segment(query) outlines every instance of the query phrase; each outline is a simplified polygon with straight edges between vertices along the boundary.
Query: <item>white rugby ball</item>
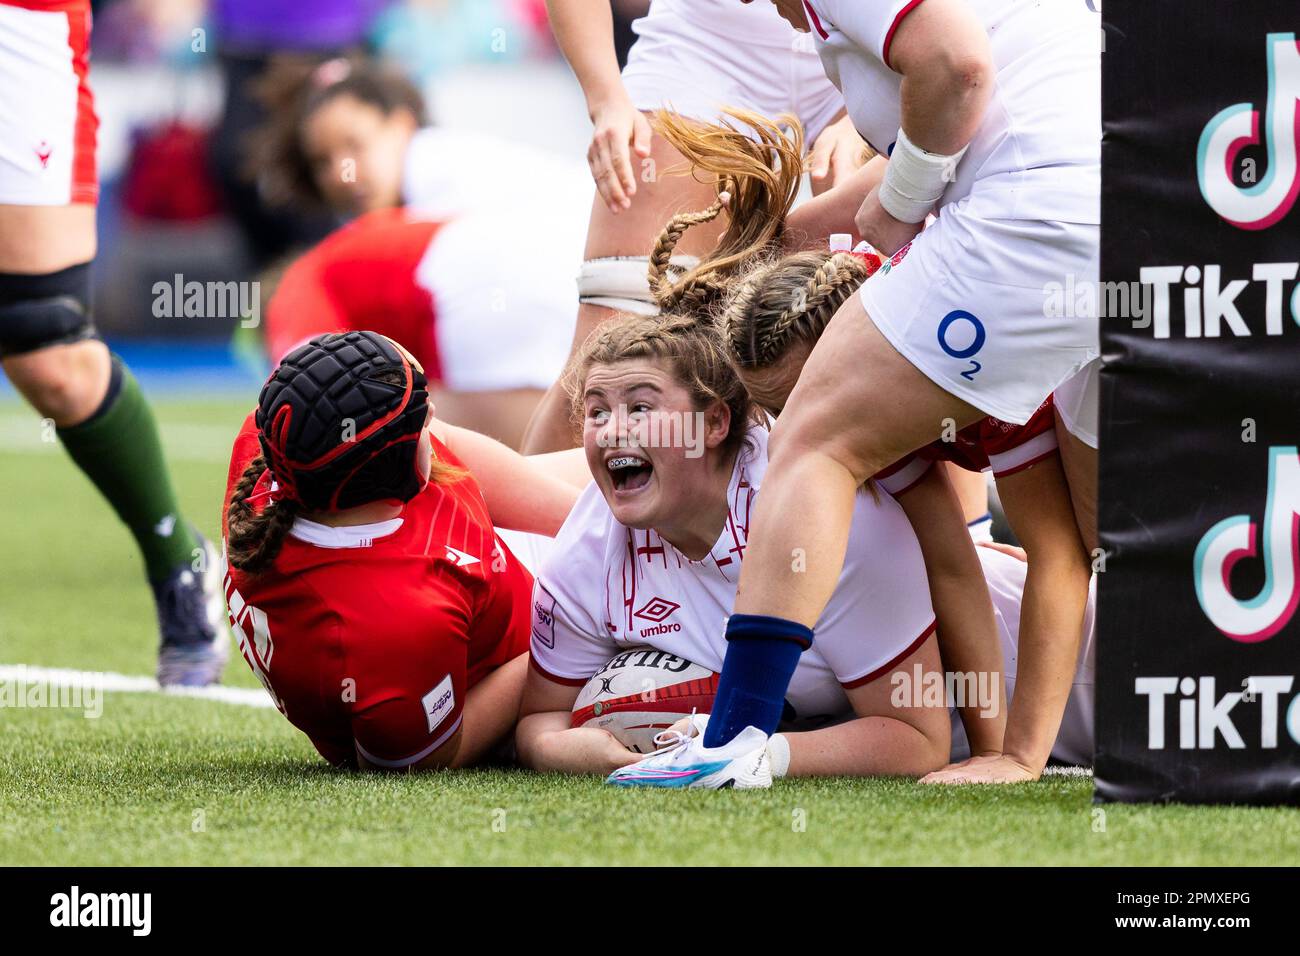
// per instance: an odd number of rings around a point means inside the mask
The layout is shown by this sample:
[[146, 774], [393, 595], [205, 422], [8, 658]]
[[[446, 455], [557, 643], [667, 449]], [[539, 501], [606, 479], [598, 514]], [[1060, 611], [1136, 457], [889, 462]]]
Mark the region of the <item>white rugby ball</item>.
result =
[[572, 727], [594, 727], [608, 731], [627, 748], [638, 753], [648, 753], [655, 749], [654, 736], [692, 712], [707, 713], [711, 711], [719, 676], [709, 669], [649, 646], [636, 646], [623, 651], [608, 662], [583, 688], [574, 704], [572, 715]]

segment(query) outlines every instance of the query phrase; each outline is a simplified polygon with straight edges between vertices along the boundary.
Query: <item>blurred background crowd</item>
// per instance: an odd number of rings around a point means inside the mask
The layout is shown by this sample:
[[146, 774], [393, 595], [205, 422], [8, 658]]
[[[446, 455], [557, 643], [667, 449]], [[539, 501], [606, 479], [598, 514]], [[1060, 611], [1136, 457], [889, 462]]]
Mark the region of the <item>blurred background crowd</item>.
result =
[[[236, 318], [214, 315], [160, 318], [149, 308], [153, 284], [181, 273], [187, 281], [260, 280], [265, 300], [284, 265], [343, 221], [336, 214], [273, 204], [249, 157], [249, 136], [266, 118], [258, 81], [281, 60], [312, 64], [341, 56], [370, 56], [402, 72], [423, 92], [431, 121], [446, 128], [486, 133], [582, 160], [591, 133], [581, 94], [551, 37], [544, 0], [186, 0], [96, 0], [91, 78], [99, 112], [100, 250], [94, 273], [96, 322], [112, 341], [189, 339], [190, 344], [229, 342], [241, 325]], [[647, 9], [649, 0], [612, 0], [621, 59], [634, 38], [630, 24]], [[261, 351], [251, 344], [242, 350], [250, 358]]]

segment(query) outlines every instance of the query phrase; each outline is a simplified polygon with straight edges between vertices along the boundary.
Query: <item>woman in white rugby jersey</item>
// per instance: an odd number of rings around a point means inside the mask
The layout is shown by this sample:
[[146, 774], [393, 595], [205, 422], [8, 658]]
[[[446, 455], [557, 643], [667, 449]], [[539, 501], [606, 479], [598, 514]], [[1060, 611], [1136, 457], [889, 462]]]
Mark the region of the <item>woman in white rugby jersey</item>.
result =
[[[531, 659], [516, 740], [521, 761], [538, 770], [609, 773], [638, 759], [604, 730], [570, 727], [572, 706], [582, 685], [622, 649], [645, 643], [717, 671], [725, 650], [721, 627], [734, 599], [753, 506], [765, 472], [767, 430], [754, 421], [752, 406], [712, 324], [681, 315], [624, 318], [597, 331], [580, 354], [568, 378], [583, 425], [583, 447], [595, 480], [581, 495], [536, 578]], [[898, 681], [943, 680], [934, 621], [921, 551], [905, 515], [889, 495], [865, 490], [856, 497], [848, 554], [839, 585], [821, 621], [818, 646], [805, 652], [785, 694], [787, 718], [821, 728], [779, 735], [749, 763], [724, 768], [737, 787], [766, 786], [775, 775], [922, 775], [945, 765], [950, 753], [948, 708], [918, 694], [901, 701], [895, 691]]]
[[[683, 786], [680, 769], [659, 777], [605, 730], [571, 726], [571, 710], [582, 686], [621, 651], [643, 644], [717, 671], [726, 649], [721, 627], [734, 599], [752, 511], [766, 468], [766, 427], [759, 425], [716, 332], [706, 323], [672, 315], [629, 319], [600, 330], [581, 352], [568, 381], [584, 425], [584, 449], [595, 481], [586, 488], [536, 572], [531, 658], [516, 737], [520, 759], [535, 770], [612, 773], [611, 782]], [[922, 775], [950, 758], [944, 670], [940, 665], [924, 562], [910, 523], [891, 497], [866, 488], [857, 495], [846, 563], [819, 628], [820, 641], [802, 655], [785, 695], [783, 730], [762, 747], [738, 737], [738, 760], [723, 761], [717, 772], [741, 787], [766, 786], [774, 775]], [[979, 548], [979, 558], [993, 603], [1003, 659], [1003, 687], [995, 670], [954, 684], [955, 702], [995, 710], [1015, 689], [1026, 564], [1020, 550]], [[1086, 638], [1052, 758], [1067, 763], [1090, 763], [1092, 732], [1092, 600], [1085, 622]], [[695, 715], [689, 727], [660, 736], [669, 746], [703, 732], [708, 715]], [[953, 709], [951, 760], [970, 756], [961, 721]]]

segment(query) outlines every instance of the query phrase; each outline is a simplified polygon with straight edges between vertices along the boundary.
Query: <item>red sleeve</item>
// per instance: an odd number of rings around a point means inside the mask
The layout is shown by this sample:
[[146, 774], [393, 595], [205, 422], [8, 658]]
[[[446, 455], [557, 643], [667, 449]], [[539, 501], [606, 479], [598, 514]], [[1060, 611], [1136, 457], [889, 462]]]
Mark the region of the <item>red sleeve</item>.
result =
[[441, 380], [442, 371], [434, 329], [435, 307], [432, 294], [418, 283], [417, 270], [442, 223], [414, 217], [403, 209], [384, 209], [365, 214], [333, 233], [288, 268], [267, 310], [267, 340], [272, 360], [277, 361], [297, 345], [314, 336], [335, 331], [370, 329], [398, 341], [418, 359], [431, 381]]
[[1058, 445], [1055, 432], [1053, 400], [1050, 394], [1025, 425], [1015, 425], [991, 418], [985, 419], [981, 425], [981, 444], [996, 478], [1012, 474], [1057, 453]]

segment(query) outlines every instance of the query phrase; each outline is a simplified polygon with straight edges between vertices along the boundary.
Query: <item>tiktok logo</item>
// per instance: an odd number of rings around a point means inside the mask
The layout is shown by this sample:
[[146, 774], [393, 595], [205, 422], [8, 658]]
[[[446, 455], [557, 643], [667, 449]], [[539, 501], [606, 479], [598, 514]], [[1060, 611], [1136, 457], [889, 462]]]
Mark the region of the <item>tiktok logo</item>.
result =
[[1265, 581], [1261, 591], [1249, 600], [1238, 599], [1230, 589], [1231, 568], [1243, 557], [1258, 557], [1258, 528], [1248, 515], [1237, 515], [1224, 519], [1209, 529], [1200, 541], [1194, 556], [1194, 576], [1197, 600], [1210, 622], [1228, 638], [1245, 643], [1257, 643], [1272, 637], [1290, 621], [1300, 599], [1300, 453], [1296, 446], [1270, 447], [1268, 492], [1265, 508], [1263, 550]]
[[1245, 146], [1260, 144], [1260, 114], [1251, 103], [1239, 103], [1222, 110], [1205, 127], [1199, 140], [1197, 166], [1199, 187], [1206, 202], [1224, 221], [1244, 230], [1261, 230], [1270, 227], [1287, 215], [1300, 192], [1300, 166], [1297, 161], [1300, 145], [1300, 53], [1294, 32], [1267, 34], [1268, 91], [1267, 119], [1267, 171], [1262, 179], [1255, 181], [1253, 161], [1247, 159], [1242, 179], [1253, 185], [1237, 186], [1234, 172], [1238, 155]]

